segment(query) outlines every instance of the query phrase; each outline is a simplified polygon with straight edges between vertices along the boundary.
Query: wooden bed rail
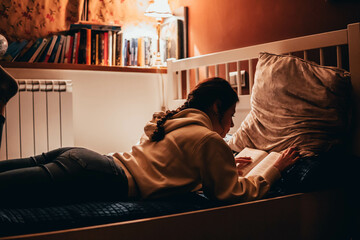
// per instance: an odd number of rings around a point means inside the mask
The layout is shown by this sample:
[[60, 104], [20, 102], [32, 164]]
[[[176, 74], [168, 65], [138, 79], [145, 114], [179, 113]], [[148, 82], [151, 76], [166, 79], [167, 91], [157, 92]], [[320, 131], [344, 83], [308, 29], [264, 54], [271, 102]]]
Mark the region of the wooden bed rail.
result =
[[27, 240], [58, 240], [62, 239], [71, 240], [85, 239], [89, 240], [102, 239], [174, 239], [276, 239], [280, 240], [344, 239], [348, 232], [348, 212], [345, 208], [346, 204], [344, 194], [336, 190], [322, 192], [302, 193], [244, 203], [235, 204], [221, 207], [151, 218], [79, 228], [67, 230], [0, 238], [2, 240], [18, 239]]
[[[225, 79], [229, 80], [229, 68], [230, 63], [236, 63], [236, 68], [237, 76], [240, 76], [240, 61], [248, 61], [249, 82], [250, 84], [249, 88], [250, 92], [254, 81], [254, 62], [258, 58], [259, 52], [263, 51], [278, 54], [290, 54], [294, 52], [302, 52], [304, 60], [308, 60], [308, 50], [318, 49], [319, 53], [319, 65], [324, 65], [324, 48], [335, 46], [336, 52], [337, 67], [342, 67], [342, 50], [341, 46], [348, 44], [349, 35], [351, 31], [349, 30], [359, 25], [359, 23], [349, 25], [347, 29], [323, 33], [273, 42], [246, 47], [215, 53], [192, 57], [187, 59], [173, 60], [168, 60], [168, 78], [173, 81], [176, 89], [173, 95], [173, 99], [182, 99], [191, 90], [191, 86], [196, 85], [200, 79], [200, 72], [203, 67], [204, 78], [211, 77], [210, 68], [213, 67], [215, 72], [212, 76], [220, 76], [219, 65], [225, 65]], [[185, 86], [181, 82], [182, 78], [186, 78], [185, 82]], [[191, 80], [190, 73], [194, 69], [193, 77]], [[241, 88], [238, 88], [238, 94], [242, 95]], [[181, 93], [186, 88], [186, 94]], [[187, 74], [180, 74], [183, 70]], [[237, 81], [237, 86], [239, 86], [239, 81]]]

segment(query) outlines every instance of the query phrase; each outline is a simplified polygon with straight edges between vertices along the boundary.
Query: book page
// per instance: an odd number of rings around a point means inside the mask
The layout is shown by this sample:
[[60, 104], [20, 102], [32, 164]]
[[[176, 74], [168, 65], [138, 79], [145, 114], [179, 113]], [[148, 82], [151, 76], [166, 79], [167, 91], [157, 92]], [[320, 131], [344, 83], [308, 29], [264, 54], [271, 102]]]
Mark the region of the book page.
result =
[[276, 152], [272, 152], [269, 154], [252, 169], [251, 170], [246, 176], [246, 177], [250, 176], [261, 175], [270, 167], [271, 167], [280, 156], [281, 154]]
[[[251, 157], [252, 163], [249, 164], [245, 166], [241, 169], [242, 173], [241, 177], [242, 176], [244, 176], [253, 168], [263, 159], [268, 155], [268, 153], [262, 150], [250, 148], [244, 148], [241, 152], [236, 155], [236, 157]], [[238, 165], [238, 164], [239, 163], [235, 164]]]

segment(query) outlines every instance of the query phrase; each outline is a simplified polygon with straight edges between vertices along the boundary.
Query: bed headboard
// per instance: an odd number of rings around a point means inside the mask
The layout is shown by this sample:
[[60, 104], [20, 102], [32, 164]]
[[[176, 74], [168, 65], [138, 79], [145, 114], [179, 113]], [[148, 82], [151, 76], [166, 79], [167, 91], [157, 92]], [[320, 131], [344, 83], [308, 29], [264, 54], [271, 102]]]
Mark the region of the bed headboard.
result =
[[260, 52], [268, 52], [278, 54], [292, 54], [307, 60], [315, 61], [321, 65], [333, 65], [350, 71], [353, 90], [354, 108], [354, 131], [352, 153], [360, 157], [360, 23], [354, 23], [348, 25], [347, 29], [311, 35], [241, 48], [177, 60], [172, 59], [168, 61], [167, 72], [168, 78], [165, 84], [165, 97], [167, 105], [166, 109], [175, 109], [185, 101], [185, 97], [190, 91], [201, 79], [218, 76], [227, 79], [237, 91], [240, 99], [235, 117], [235, 126], [233, 130], [237, 129], [242, 121], [250, 110], [250, 100], [251, 90], [254, 83], [254, 75], [258, 56]]

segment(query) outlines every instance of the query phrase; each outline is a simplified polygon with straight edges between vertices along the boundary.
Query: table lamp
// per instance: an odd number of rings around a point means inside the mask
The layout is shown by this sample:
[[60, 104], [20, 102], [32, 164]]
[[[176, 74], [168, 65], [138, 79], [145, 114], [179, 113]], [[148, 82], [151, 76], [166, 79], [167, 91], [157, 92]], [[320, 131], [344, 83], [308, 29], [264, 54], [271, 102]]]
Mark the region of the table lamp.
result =
[[163, 65], [162, 64], [160, 52], [160, 25], [162, 21], [163, 18], [171, 17], [172, 15], [169, 4], [168, 5], [168, 0], [150, 0], [150, 3], [148, 7], [145, 12], [145, 15], [148, 16], [156, 18], [157, 24], [157, 33], [158, 37], [157, 46], [157, 52], [154, 65], [157, 66]]

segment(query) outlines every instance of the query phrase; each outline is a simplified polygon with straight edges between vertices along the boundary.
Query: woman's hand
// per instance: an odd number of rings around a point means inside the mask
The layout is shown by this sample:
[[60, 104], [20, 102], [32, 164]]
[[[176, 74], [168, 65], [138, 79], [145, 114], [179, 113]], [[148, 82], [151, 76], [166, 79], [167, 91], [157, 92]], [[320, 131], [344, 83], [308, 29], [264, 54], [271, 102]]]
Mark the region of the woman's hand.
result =
[[295, 163], [299, 158], [299, 153], [296, 147], [290, 147], [284, 151], [275, 163], [274, 166], [275, 167], [281, 172]]
[[238, 174], [241, 175], [243, 174], [242, 169], [243, 168], [248, 165], [248, 164], [252, 162], [252, 161], [251, 157], [235, 157], [235, 161]]

